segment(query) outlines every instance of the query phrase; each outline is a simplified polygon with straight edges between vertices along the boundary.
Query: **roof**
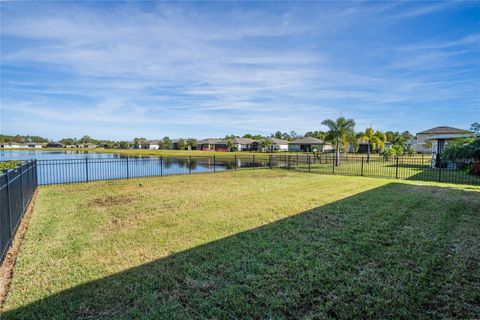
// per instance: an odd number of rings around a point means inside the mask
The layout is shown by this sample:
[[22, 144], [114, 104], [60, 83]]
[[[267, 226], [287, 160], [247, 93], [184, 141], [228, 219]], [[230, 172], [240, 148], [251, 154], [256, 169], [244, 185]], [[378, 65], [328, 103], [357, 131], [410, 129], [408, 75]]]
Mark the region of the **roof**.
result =
[[149, 140], [145, 143], [143, 144], [154, 144], [158, 145], [160, 144], [160, 140]]
[[[434, 140], [452, 140], [456, 139], [463, 138], [471, 137], [473, 135], [469, 134], [445, 134], [443, 135], [438, 135], [426, 138], [425, 141]], [[472, 134], [476, 137], [480, 137], [480, 133], [475, 133], [477, 134]]]
[[436, 127], [417, 133], [418, 134], [455, 134], [470, 133], [470, 131], [462, 129], [445, 126], [438, 126], [440, 127]]
[[236, 138], [232, 139], [232, 141], [234, 144], [251, 144], [256, 141], [255, 140], [248, 138]]
[[325, 143], [321, 140], [313, 137], [306, 137], [302, 139], [293, 140], [295, 141], [290, 142], [290, 144], [303, 144], [307, 145], [318, 144], [323, 144]]
[[226, 142], [224, 140], [212, 138], [206, 138], [208, 139], [204, 139], [197, 142], [199, 144], [225, 144]]
[[284, 145], [288, 145], [289, 141], [281, 139], [274, 138], [270, 138], [268, 140], [273, 143], [271, 144]]

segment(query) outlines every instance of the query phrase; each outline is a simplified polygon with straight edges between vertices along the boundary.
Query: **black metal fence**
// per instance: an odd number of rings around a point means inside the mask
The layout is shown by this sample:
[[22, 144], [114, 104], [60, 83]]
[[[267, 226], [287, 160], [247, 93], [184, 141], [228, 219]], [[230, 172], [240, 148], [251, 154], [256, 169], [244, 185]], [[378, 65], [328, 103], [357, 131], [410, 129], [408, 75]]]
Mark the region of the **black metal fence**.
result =
[[27, 161], [17, 168], [7, 171], [0, 175], [0, 263], [3, 262], [7, 251], [11, 244], [19, 225], [37, 187], [37, 164], [35, 160]]
[[473, 175], [469, 174], [468, 169], [469, 163], [438, 159], [434, 161], [429, 157], [396, 157], [388, 160], [378, 156], [372, 156], [370, 157], [358, 155], [343, 155], [337, 158], [334, 154], [320, 154], [316, 155], [296, 155], [286, 156], [283, 166], [284, 168], [315, 173], [385, 178], [409, 180], [443, 182], [447, 183], [480, 185], [480, 176]]
[[138, 157], [104, 158], [67, 159], [59, 160], [37, 160], [38, 168], [38, 179], [39, 185], [61, 184], [105, 180], [138, 178], [141, 177], [158, 177], [170, 175], [215, 172], [229, 170], [252, 169], [271, 166], [273, 162], [272, 158], [268, 155], [245, 155], [225, 156], [207, 155], [205, 156], [171, 157]]
[[425, 181], [431, 181], [466, 184], [480, 185], [480, 177], [469, 174], [464, 163], [457, 162], [443, 161], [433, 164], [429, 157], [403, 157], [387, 160], [379, 156], [343, 155], [337, 158], [334, 154], [298, 154], [294, 155], [278, 154], [260, 154], [254, 155], [217, 156], [213, 155], [181, 157], [145, 157], [70, 159], [60, 160], [38, 160], [38, 183], [42, 185], [71, 183], [104, 180], [162, 176], [180, 174], [186, 174], [246, 169], [267, 168], [280, 168], [315, 173], [360, 176]]

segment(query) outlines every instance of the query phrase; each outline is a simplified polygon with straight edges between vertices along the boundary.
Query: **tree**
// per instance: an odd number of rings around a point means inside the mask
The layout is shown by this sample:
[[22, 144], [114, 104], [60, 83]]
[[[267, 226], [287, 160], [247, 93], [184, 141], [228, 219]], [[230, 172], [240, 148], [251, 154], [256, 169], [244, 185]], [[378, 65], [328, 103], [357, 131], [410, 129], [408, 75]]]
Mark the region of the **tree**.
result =
[[480, 133], [480, 123], [478, 122], [474, 122], [476, 123], [471, 124], [470, 130], [476, 133]]
[[186, 140], [188, 147], [189, 150], [196, 149], [197, 145], [197, 140], [193, 138], [190, 138]]
[[268, 139], [263, 139], [261, 142], [262, 149], [264, 150], [268, 150], [269, 148], [272, 144], [272, 142]]
[[145, 138], [134, 138], [133, 142], [134, 142], [135, 145], [144, 144], [146, 143], [147, 139]]
[[165, 136], [161, 141], [161, 145], [163, 149], [171, 149], [172, 145], [172, 143], [171, 139], [167, 136]]
[[118, 147], [121, 149], [128, 149], [129, 147], [129, 143], [126, 141], [122, 141], [118, 142]]
[[79, 141], [79, 142], [83, 144], [84, 143], [88, 143], [92, 142], [92, 138], [90, 136], [86, 135], [82, 137]]
[[232, 139], [228, 139], [226, 142], [227, 149], [230, 151], [237, 151], [237, 146], [234, 144]]
[[282, 139], [283, 137], [282, 132], [278, 131], [277, 131], [271, 136], [274, 138], [278, 139]]
[[325, 140], [326, 133], [323, 131], [314, 131], [312, 132], [310, 131], [304, 134], [305, 137], [313, 137], [321, 140]]
[[177, 142], [179, 150], [186, 150], [188, 149], [188, 145], [187, 141], [183, 139], [179, 139]]
[[337, 120], [333, 120], [329, 119], [323, 121], [322, 124], [328, 127], [329, 129], [325, 137], [326, 140], [331, 141], [334, 145], [336, 153], [336, 159], [335, 166], [340, 166], [340, 148], [345, 145], [356, 140], [354, 129], [355, 125], [355, 121], [352, 119], [347, 119], [343, 117], [339, 117]]
[[379, 147], [377, 148], [383, 149], [385, 144], [386, 136], [382, 132], [378, 131], [375, 132], [372, 127], [368, 128], [367, 128], [365, 132], [361, 133], [361, 139], [367, 142], [367, 163], [369, 163], [370, 158], [371, 148], [375, 149], [375, 148]]

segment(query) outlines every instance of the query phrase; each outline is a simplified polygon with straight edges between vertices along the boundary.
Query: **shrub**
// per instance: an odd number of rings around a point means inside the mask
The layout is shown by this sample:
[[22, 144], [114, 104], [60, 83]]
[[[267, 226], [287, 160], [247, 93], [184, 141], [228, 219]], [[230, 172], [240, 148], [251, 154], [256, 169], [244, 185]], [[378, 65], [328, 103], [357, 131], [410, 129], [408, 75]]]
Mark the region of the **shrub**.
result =
[[22, 161], [14, 161], [10, 160], [8, 161], [4, 161], [0, 162], [0, 171], [2, 171], [16, 168], [16, 167], [20, 166], [21, 162]]
[[457, 141], [450, 143], [446, 148], [444, 152], [444, 158], [451, 160], [480, 160], [480, 140], [471, 141], [473, 140], [470, 138], [465, 139], [461, 139]]
[[480, 177], [480, 160], [478, 161], [477, 161], [470, 167], [469, 172], [470, 174], [475, 175], [479, 175]]

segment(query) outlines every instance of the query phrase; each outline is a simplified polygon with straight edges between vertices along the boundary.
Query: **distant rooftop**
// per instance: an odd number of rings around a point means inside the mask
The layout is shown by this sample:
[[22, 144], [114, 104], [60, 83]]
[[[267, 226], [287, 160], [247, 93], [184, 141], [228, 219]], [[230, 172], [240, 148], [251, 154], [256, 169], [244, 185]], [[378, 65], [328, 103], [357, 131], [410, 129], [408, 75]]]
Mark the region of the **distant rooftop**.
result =
[[321, 144], [325, 143], [321, 140], [313, 137], [306, 137], [304, 138], [295, 140], [289, 143], [292, 144]]
[[447, 126], [438, 126], [440, 127], [436, 127], [417, 133], [418, 134], [453, 134], [470, 133], [470, 131], [463, 129], [455, 128]]

